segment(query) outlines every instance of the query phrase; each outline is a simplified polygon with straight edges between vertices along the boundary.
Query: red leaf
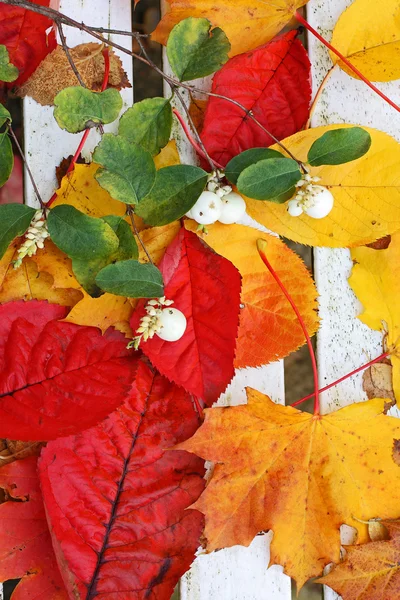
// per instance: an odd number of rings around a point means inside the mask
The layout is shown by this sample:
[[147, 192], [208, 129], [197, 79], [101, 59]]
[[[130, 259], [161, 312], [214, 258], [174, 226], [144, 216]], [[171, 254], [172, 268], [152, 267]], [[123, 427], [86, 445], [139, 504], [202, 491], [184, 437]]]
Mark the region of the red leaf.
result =
[[[174, 300], [174, 307], [183, 312], [187, 320], [187, 328], [181, 340], [172, 343], [161, 340], [158, 336], [141, 344], [141, 349], [159, 371], [170, 379], [210, 405], [215, 402], [233, 377], [234, 371], [233, 367], [240, 306], [241, 277], [237, 269], [226, 259], [218, 255], [192, 232], [182, 229], [177, 237], [168, 248], [159, 266], [164, 278], [166, 298]], [[144, 311], [145, 302], [141, 301], [131, 319], [132, 330], [136, 331]]]
[[137, 364], [126, 347], [126, 338], [120, 333], [110, 329], [103, 337], [97, 328], [85, 327], [56, 321], [66, 316], [67, 308], [41, 301], [18, 301], [0, 305], [0, 437], [29, 441], [54, 439], [59, 436], [72, 434], [91, 426], [103, 419], [120, 404], [124, 401], [131, 390]]
[[153, 372], [142, 362], [138, 369], [135, 394], [99, 425], [80, 434], [49, 443], [42, 453], [39, 469], [43, 495], [58, 563], [71, 598], [86, 600], [120, 598], [169, 600], [176, 583], [193, 561], [203, 524], [203, 517], [199, 512], [185, 509], [198, 498], [204, 487], [204, 462], [193, 455], [179, 451], [164, 451], [169, 447], [189, 438], [200, 424], [190, 396], [165, 378]]
[[[53, 28], [48, 36], [45, 31], [53, 26], [53, 22], [44, 16], [25, 9], [0, 3], [0, 44], [5, 45], [9, 53], [11, 63], [19, 69], [20, 74], [17, 80], [9, 84], [5, 84], [8, 88], [20, 85], [28, 79], [48, 53], [56, 48], [56, 38]], [[49, 0], [35, 0], [34, 4], [49, 7]]]
[[23, 578], [12, 595], [12, 600], [25, 600], [29, 599], [42, 600], [67, 600], [68, 597], [57, 565], [52, 545], [46, 518], [36, 470], [37, 460], [34, 456], [8, 464], [0, 468], [0, 487], [6, 490], [11, 499], [0, 505], [0, 581], [11, 579]]
[[[308, 117], [311, 96], [310, 73], [310, 63], [305, 49], [297, 38], [297, 30], [292, 30], [253, 51], [231, 58], [213, 78], [212, 92], [226, 96], [244, 105], [264, 127], [279, 139], [283, 139], [299, 131], [304, 125]], [[243, 110], [223, 99], [210, 97], [207, 106], [203, 130], [201, 137], [211, 157], [224, 166], [236, 155], [250, 148], [270, 146], [274, 140], [246, 116]]]

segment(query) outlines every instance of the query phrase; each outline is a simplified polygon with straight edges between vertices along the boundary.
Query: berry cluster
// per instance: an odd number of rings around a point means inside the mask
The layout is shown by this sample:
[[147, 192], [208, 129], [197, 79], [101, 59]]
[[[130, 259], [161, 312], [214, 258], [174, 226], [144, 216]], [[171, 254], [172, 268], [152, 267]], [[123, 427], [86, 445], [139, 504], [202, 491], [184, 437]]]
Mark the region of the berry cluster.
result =
[[163, 297], [159, 298], [153, 299], [148, 302], [145, 308], [147, 314], [140, 320], [140, 324], [136, 332], [138, 335], [128, 344], [128, 348], [133, 348], [137, 350], [142, 340], [145, 341], [152, 338], [156, 335], [165, 341], [173, 342], [179, 340], [185, 332], [187, 323], [186, 318], [182, 312], [177, 309], [170, 307], [174, 302]]
[[318, 177], [311, 177], [307, 172], [296, 185], [298, 190], [294, 198], [288, 202], [287, 210], [290, 215], [294, 217], [300, 216], [303, 212], [312, 218], [319, 219], [326, 217], [332, 210], [334, 202], [334, 197], [328, 189], [319, 185], [314, 185], [321, 179]]
[[21, 266], [23, 260], [26, 256], [30, 257], [36, 254], [37, 250], [44, 248], [44, 240], [50, 236], [47, 227], [47, 217], [48, 211], [41, 209], [36, 211], [36, 212], [25, 235], [25, 240], [18, 250], [18, 259], [13, 263], [15, 270]]

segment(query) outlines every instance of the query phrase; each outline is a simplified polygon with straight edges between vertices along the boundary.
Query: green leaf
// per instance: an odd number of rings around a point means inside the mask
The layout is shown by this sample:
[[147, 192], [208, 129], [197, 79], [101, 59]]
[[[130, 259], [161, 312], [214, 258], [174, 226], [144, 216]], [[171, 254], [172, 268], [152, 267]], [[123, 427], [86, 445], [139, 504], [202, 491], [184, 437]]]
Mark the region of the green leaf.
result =
[[14, 163], [14, 159], [11, 142], [6, 131], [5, 133], [0, 134], [0, 187], [4, 185], [9, 178], [13, 168]]
[[140, 263], [135, 260], [126, 260], [109, 265], [100, 271], [96, 278], [97, 285], [103, 290], [107, 292], [126, 297], [141, 298], [152, 298], [162, 296], [164, 292], [162, 275], [158, 268], [149, 263]]
[[301, 178], [301, 174], [297, 162], [292, 159], [286, 158], [274, 158], [263, 160], [246, 168], [241, 174], [238, 179], [238, 188], [241, 193], [251, 198], [258, 200], [268, 200], [278, 203], [282, 203], [291, 198], [295, 190], [295, 185]]
[[190, 17], [181, 21], [172, 30], [167, 41], [167, 55], [172, 69], [180, 81], [192, 80], [212, 74], [228, 61], [231, 45], [225, 33], [219, 28], [211, 29], [211, 23], [207, 19]]
[[313, 143], [308, 153], [308, 163], [313, 166], [330, 165], [337, 165], [353, 161], [361, 157], [368, 152], [372, 142], [370, 134], [360, 127], [354, 127], [350, 128], [344, 128], [328, 131]]
[[0, 127], [2, 127], [8, 120], [11, 124], [12, 119], [11, 115], [4, 105], [0, 103]]
[[227, 178], [232, 184], [236, 185], [241, 172], [248, 167], [262, 160], [273, 158], [285, 158], [280, 152], [267, 148], [253, 148], [243, 152], [230, 160], [225, 169], [225, 174]]
[[110, 226], [101, 219], [88, 216], [71, 206], [67, 205], [60, 205], [51, 210], [48, 217], [48, 227], [52, 241], [64, 252], [70, 257], [84, 260], [103, 259], [107, 259], [112, 253], [117, 251], [119, 246], [119, 239]]
[[21, 204], [5, 204], [0, 206], [0, 259], [3, 257], [9, 245], [16, 237], [20, 236], [26, 232], [36, 211], [37, 210]]
[[5, 82], [12, 82], [16, 80], [19, 75], [19, 69], [9, 62], [9, 54], [7, 49], [5, 45], [0, 45], [0, 81]]
[[138, 145], [130, 143], [120, 135], [105, 134], [94, 152], [93, 160], [104, 168], [98, 170], [95, 177], [101, 186], [108, 191], [113, 198], [127, 204], [135, 204], [143, 199], [153, 187], [156, 176], [156, 169], [151, 154]]
[[181, 217], [190, 210], [196, 202], [203, 190], [207, 182], [207, 173], [202, 169], [198, 167], [187, 165], [176, 165], [160, 169], [157, 173], [155, 184], [149, 195], [136, 207], [135, 212], [144, 219], [147, 224], [152, 225], [165, 225], [172, 222]]
[[115, 261], [130, 259], [138, 259], [139, 255], [138, 247], [135, 238], [129, 225], [121, 216], [110, 215], [101, 218], [113, 229], [119, 240], [119, 246], [114, 258]]
[[55, 107], [54, 112], [54, 116], [60, 128], [64, 129], [71, 133], [76, 133], [99, 124], [107, 124], [113, 122], [118, 116], [122, 108], [122, 97], [116, 89], [111, 88], [101, 92], [94, 92], [79, 86], [66, 88], [57, 94], [54, 100]]
[[157, 155], [170, 139], [172, 123], [172, 109], [168, 99], [160, 98], [146, 99], [134, 105], [125, 112], [120, 121], [119, 128], [119, 134], [129, 141], [138, 144], [154, 156]]

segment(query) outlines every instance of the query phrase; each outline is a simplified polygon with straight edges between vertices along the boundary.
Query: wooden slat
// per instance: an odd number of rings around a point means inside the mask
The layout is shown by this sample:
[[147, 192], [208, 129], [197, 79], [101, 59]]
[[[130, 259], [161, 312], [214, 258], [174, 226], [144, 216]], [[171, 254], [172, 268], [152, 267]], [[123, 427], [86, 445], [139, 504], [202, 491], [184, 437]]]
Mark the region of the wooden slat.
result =
[[[315, 250], [315, 277], [320, 297], [321, 327], [318, 334], [318, 358], [320, 382], [321, 387], [363, 364], [382, 352], [382, 336], [364, 325], [357, 317], [361, 308], [347, 281], [352, 265], [349, 251], [321, 248]], [[337, 68], [330, 78], [320, 99], [312, 120], [312, 126], [337, 123], [351, 123], [369, 126], [385, 131], [400, 141], [400, 115], [367, 87], [363, 82], [354, 79]], [[351, 4], [351, 0], [311, 0], [307, 6], [307, 17], [310, 24], [329, 40], [334, 26], [343, 10]], [[321, 404], [324, 414], [355, 402], [365, 400], [366, 396], [362, 389], [362, 373], [321, 395]], [[313, 67], [313, 86], [315, 92], [331, 64], [327, 50], [310, 35], [308, 39], [310, 57]], [[387, 95], [400, 104], [400, 89], [397, 82], [376, 85]], [[347, 543], [352, 540], [352, 530], [343, 527], [342, 540]], [[325, 600], [335, 600], [339, 598], [331, 589], [325, 588]]]

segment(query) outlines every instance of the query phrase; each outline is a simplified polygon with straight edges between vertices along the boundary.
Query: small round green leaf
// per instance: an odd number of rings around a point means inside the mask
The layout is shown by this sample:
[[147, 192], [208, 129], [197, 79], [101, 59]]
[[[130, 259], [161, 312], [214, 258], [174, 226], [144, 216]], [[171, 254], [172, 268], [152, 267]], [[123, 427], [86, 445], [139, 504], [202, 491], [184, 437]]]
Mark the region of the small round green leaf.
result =
[[119, 134], [129, 141], [138, 144], [153, 155], [157, 155], [170, 139], [172, 123], [172, 110], [169, 100], [162, 98], [147, 99], [135, 104], [125, 112], [120, 121], [119, 126]]
[[96, 278], [97, 285], [104, 291], [120, 296], [138, 298], [152, 298], [162, 296], [164, 292], [162, 275], [158, 268], [149, 263], [140, 263], [135, 260], [126, 260], [109, 265], [100, 271]]
[[8, 120], [11, 124], [12, 118], [10, 112], [6, 109], [4, 105], [0, 103], [0, 127], [2, 127]]
[[278, 151], [267, 148], [253, 148], [243, 152], [230, 160], [225, 169], [225, 174], [227, 178], [232, 184], [236, 185], [241, 172], [248, 167], [262, 160], [273, 158], [284, 158], [284, 156]]
[[86, 128], [95, 126], [99, 124], [107, 124], [113, 122], [118, 116], [122, 108], [122, 97], [116, 89], [111, 88], [101, 92], [94, 92], [80, 86], [66, 88], [57, 94], [54, 100], [55, 107], [54, 112], [54, 116], [60, 128], [64, 129], [71, 133], [76, 133], [82, 131]]
[[113, 229], [119, 240], [119, 245], [116, 256], [112, 259], [116, 261], [130, 259], [138, 259], [139, 255], [138, 247], [135, 238], [129, 225], [124, 219], [124, 217], [113, 215], [109, 215], [101, 218]]
[[70, 205], [60, 205], [51, 210], [48, 217], [48, 227], [52, 241], [66, 254], [70, 257], [83, 260], [106, 259], [113, 253], [117, 251], [119, 246], [119, 239], [112, 229], [103, 219], [91, 217], [84, 214]]
[[207, 173], [201, 168], [189, 165], [176, 165], [160, 169], [157, 173], [155, 184], [149, 195], [144, 198], [137, 206], [135, 211], [147, 224], [159, 226], [168, 224], [180, 218], [189, 211], [196, 202], [203, 190], [207, 182]]
[[362, 128], [358, 127], [344, 128], [328, 131], [313, 143], [308, 153], [308, 163], [313, 166], [330, 165], [337, 165], [353, 161], [361, 157], [368, 152], [372, 142], [370, 134]]
[[0, 259], [3, 257], [10, 243], [17, 237], [25, 233], [29, 226], [36, 210], [22, 204], [5, 204], [0, 206]]
[[19, 75], [19, 71], [17, 67], [10, 63], [8, 51], [5, 45], [0, 45], [0, 82], [12, 82], [16, 80]]
[[293, 194], [295, 190], [295, 185], [301, 178], [301, 174], [297, 162], [292, 159], [286, 158], [270, 158], [272, 159], [263, 160], [246, 168], [241, 174], [238, 179], [238, 188], [241, 193], [251, 198], [258, 200], [267, 200], [278, 203], [282, 203], [289, 199]]
[[181, 21], [172, 30], [167, 41], [167, 56], [173, 71], [180, 81], [192, 80], [212, 74], [227, 62], [231, 45], [225, 33], [219, 28], [211, 29], [211, 23], [207, 19], [190, 17]]
[[96, 149], [93, 156], [93, 161], [104, 167], [96, 172], [96, 179], [101, 186], [108, 191], [113, 198], [127, 204], [135, 204], [143, 199], [153, 187], [156, 176], [156, 169], [151, 154], [136, 144], [128, 142], [123, 136], [110, 134], [105, 134]]
[[0, 187], [4, 185], [9, 178], [11, 174], [13, 167], [14, 163], [14, 159], [11, 142], [7, 133], [7, 132], [0, 134]]

